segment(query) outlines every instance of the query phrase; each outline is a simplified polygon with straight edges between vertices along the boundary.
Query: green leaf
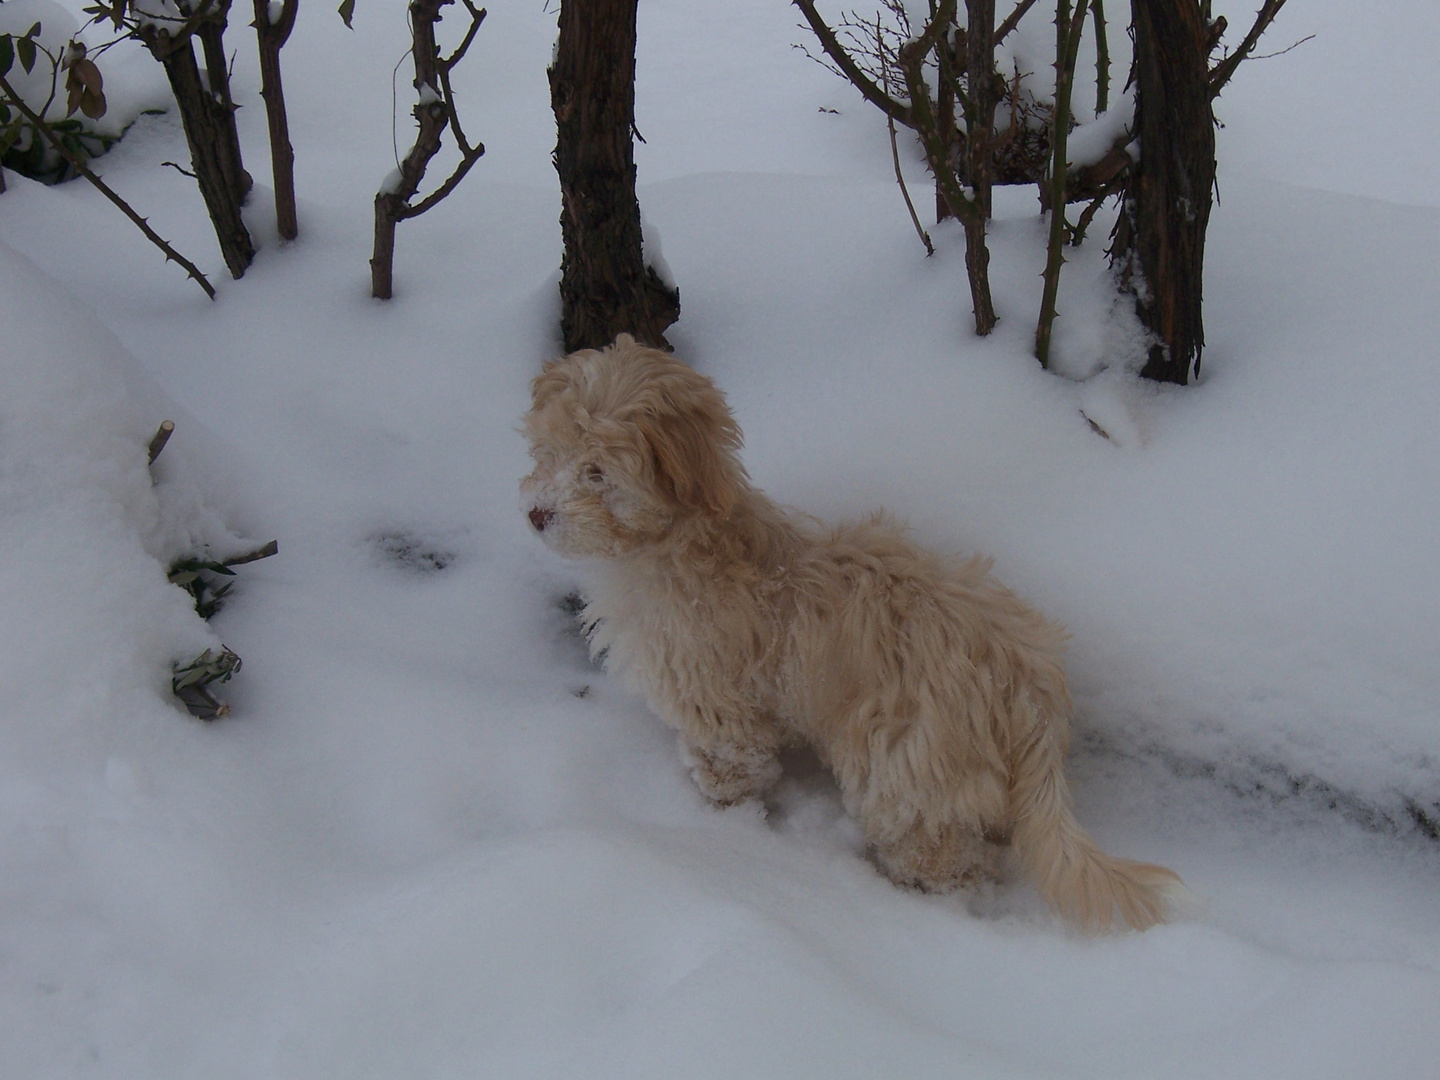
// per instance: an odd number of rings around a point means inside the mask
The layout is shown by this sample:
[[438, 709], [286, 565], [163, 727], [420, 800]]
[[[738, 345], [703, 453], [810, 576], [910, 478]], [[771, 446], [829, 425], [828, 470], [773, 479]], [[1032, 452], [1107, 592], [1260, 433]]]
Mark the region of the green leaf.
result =
[[343, 0], [338, 9], [339, 14], [347, 28], [353, 29], [352, 21], [354, 12], [355, 0]]
[[0, 35], [0, 77], [7, 75], [12, 66], [14, 58], [14, 52], [12, 34]]
[[41, 30], [41, 22], [37, 21], [23, 36], [24, 39], [32, 39], [36, 37]]
[[26, 73], [30, 74], [34, 67], [36, 58], [36, 45], [32, 39], [27, 36], [20, 39], [16, 44], [16, 52]]

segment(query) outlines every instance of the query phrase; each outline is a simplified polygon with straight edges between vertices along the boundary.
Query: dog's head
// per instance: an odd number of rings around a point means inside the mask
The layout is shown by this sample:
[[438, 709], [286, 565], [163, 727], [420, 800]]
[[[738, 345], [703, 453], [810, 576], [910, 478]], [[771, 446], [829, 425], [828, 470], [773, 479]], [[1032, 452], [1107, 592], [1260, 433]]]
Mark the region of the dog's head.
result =
[[521, 483], [530, 523], [556, 552], [571, 558], [613, 557], [665, 538], [679, 521], [696, 517], [722, 519], [730, 514], [746, 478], [736, 456], [742, 438], [720, 391], [709, 380], [665, 353], [639, 345], [624, 333], [606, 350], [582, 350], [548, 364], [532, 385], [532, 408], [524, 420], [535, 468]]

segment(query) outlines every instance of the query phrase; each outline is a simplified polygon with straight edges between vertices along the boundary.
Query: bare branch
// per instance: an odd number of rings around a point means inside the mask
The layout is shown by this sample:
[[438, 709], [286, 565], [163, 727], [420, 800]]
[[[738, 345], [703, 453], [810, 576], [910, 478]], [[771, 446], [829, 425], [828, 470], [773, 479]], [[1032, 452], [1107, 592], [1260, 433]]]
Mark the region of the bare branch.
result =
[[995, 34], [995, 45], [999, 45], [1009, 33], [1013, 31], [1024, 16], [1034, 4], [1036, 0], [1020, 0], [1013, 11], [997, 28]]
[[460, 62], [468, 50], [487, 14], [487, 9], [482, 8], [477, 9], [470, 0], [461, 0], [471, 15], [471, 23], [464, 38], [461, 43], [448, 59], [438, 59], [438, 66], [441, 70], [446, 72]]
[[484, 145], [478, 145], [474, 152], [465, 156], [448, 179], [418, 204], [407, 204], [397, 213], [397, 220], [406, 220], [423, 214], [450, 194], [485, 152]]
[[167, 260], [177, 262], [211, 299], [215, 298], [215, 291], [203, 273], [150, 228], [147, 222], [127, 202], [90, 170], [84, 161], [64, 146], [38, 115], [28, 107], [4, 77], [0, 75], [0, 87], [9, 101], [77, 172], [83, 176], [128, 217], [152, 243], [164, 253]]
[[1257, 14], [1255, 21], [1238, 48], [1219, 63], [1212, 71], [1210, 77], [1210, 93], [1212, 98], [1219, 95], [1238, 67], [1250, 54], [1261, 36], [1273, 21], [1287, 0], [1266, 0], [1263, 6]]
[[[912, 128], [916, 126], [912, 112], [913, 104], [907, 107], [882, 90], [858, 65], [817, 11], [812, 0], [791, 0], [804, 16], [828, 57], [840, 70], [841, 74], [857, 88], [867, 100], [881, 109], [885, 114], [904, 126]], [[953, 13], [953, 0], [950, 5]]]
[[1106, 18], [1104, 13], [1103, 0], [1092, 0], [1091, 11], [1097, 50], [1096, 61], [1096, 72], [1097, 94], [1095, 111], [1097, 115], [1108, 111], [1109, 103], [1110, 65]]
[[[451, 68], [465, 55], [487, 10], [475, 7], [471, 0], [462, 0], [471, 15], [471, 25], [460, 45], [448, 59], [440, 55], [434, 27], [440, 21], [441, 9], [454, 0], [411, 0], [408, 8], [412, 39], [411, 55], [415, 70], [414, 86], [421, 94], [413, 110], [418, 126], [417, 139], [398, 169], [396, 182], [375, 197], [375, 242], [371, 260], [373, 297], [388, 300], [392, 294], [394, 239], [397, 222], [421, 215], [448, 196], [485, 152], [483, 144], [468, 145], [459, 124], [449, 76]], [[431, 160], [440, 150], [442, 136], [447, 127], [452, 128], [461, 152], [461, 162], [444, 182], [419, 203], [412, 204]]]

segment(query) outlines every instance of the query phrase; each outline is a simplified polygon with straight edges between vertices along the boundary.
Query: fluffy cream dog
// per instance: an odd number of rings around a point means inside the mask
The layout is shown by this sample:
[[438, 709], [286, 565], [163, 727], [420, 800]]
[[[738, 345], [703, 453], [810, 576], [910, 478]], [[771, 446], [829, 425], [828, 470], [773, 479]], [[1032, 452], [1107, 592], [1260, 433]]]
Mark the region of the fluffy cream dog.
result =
[[1071, 706], [1058, 657], [1066, 635], [990, 578], [988, 559], [952, 560], [921, 550], [884, 515], [828, 530], [782, 510], [751, 486], [737, 455], [742, 435], [714, 383], [667, 355], [622, 336], [606, 350], [581, 351], [549, 364], [533, 384], [533, 406], [525, 421], [535, 467], [522, 486], [533, 526], [557, 554], [594, 563], [584, 618], [593, 627], [591, 644], [680, 736], [693, 776], [707, 797], [723, 805], [758, 797], [781, 776], [777, 753], [788, 744], [808, 743], [830, 768], [886, 874], [898, 882], [938, 891], [994, 875], [998, 845], [1010, 841], [1048, 902], [1074, 926], [1107, 929], [1117, 914], [1136, 929], [1160, 922], [1183, 888], [1171, 870], [1105, 855], [1075, 821], [1063, 768]]

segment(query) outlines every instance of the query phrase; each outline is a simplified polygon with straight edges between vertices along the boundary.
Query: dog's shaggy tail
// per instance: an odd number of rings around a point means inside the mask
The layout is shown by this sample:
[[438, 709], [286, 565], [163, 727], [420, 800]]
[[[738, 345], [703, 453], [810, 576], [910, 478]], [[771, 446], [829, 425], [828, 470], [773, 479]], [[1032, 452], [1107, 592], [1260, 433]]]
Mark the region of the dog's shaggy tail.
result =
[[1027, 871], [1053, 909], [1072, 925], [1090, 932], [1111, 930], [1116, 911], [1132, 929], [1143, 930], [1166, 920], [1189, 896], [1178, 874], [1161, 866], [1112, 857], [1103, 852], [1073, 817], [1070, 791], [1062, 769], [1062, 750], [1052, 732], [1044, 727], [1018, 757], [1011, 782], [1014, 813], [1012, 841]]

